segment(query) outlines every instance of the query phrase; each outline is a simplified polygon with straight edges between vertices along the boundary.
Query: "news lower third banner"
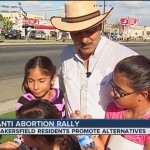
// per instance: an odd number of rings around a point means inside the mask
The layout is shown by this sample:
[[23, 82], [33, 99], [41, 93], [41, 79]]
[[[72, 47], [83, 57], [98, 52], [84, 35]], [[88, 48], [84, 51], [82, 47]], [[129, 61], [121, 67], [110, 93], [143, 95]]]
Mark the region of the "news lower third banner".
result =
[[77, 135], [81, 134], [81, 135], [85, 134], [89, 135], [110, 134], [118, 135], [123, 134], [150, 134], [150, 120], [115, 120], [95, 119], [86, 119], [88, 120], [82, 119], [77, 119], [79, 120], [73, 119], [63, 119], [59, 120], [0, 120], [0, 134], [29, 134], [34, 135], [32, 134], [41, 135], [47, 134], [56, 135], [65, 135]]

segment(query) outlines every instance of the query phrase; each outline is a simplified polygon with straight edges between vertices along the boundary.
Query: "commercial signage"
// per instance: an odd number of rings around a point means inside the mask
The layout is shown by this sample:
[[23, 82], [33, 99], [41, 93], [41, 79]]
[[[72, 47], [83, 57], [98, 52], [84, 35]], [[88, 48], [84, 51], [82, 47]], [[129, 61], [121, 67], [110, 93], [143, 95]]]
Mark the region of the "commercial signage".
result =
[[[27, 18], [23, 18], [22, 21], [23, 24], [31, 25], [34, 24], [39, 24], [39, 20], [37, 19]], [[16, 19], [16, 24], [20, 23], [21, 20], [17, 18]]]
[[35, 29], [39, 29], [50, 30], [54, 30], [55, 32], [56, 28], [55, 27], [51, 25], [52, 26], [48, 25], [35, 25]]
[[39, 20], [37, 19], [32, 19], [28, 18], [30, 19], [26, 18], [28, 19], [24, 18], [23, 21], [24, 24], [39, 24]]
[[121, 24], [124, 25], [135, 25], [141, 20], [134, 18], [121, 18], [120, 21]]

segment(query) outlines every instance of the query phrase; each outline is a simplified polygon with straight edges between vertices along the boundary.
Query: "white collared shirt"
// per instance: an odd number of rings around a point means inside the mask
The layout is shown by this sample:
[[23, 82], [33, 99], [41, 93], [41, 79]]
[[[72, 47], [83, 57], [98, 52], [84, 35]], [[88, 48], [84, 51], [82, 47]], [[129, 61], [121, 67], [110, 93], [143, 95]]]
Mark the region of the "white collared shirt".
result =
[[116, 64], [121, 60], [126, 57], [133, 55], [137, 55], [137, 53], [122, 45], [116, 42], [114, 42], [105, 37], [101, 37], [101, 39], [95, 51], [94, 55], [91, 55], [89, 60], [89, 64], [88, 71], [92, 73], [91, 74], [89, 78], [86, 77], [87, 69], [85, 65], [83, 60], [81, 58], [78, 53], [76, 53], [74, 45], [68, 45], [63, 51], [61, 57], [61, 66], [58, 72], [58, 76], [56, 84], [58, 84], [58, 80], [59, 82], [59, 87], [64, 90], [67, 94], [68, 100], [70, 106], [69, 113], [71, 113], [71, 108], [74, 113], [75, 110], [79, 110], [84, 114], [88, 114], [92, 115], [93, 118], [104, 118], [105, 116], [105, 112], [107, 107], [112, 101], [110, 94], [111, 91], [110, 80], [112, 77], [112, 72]]

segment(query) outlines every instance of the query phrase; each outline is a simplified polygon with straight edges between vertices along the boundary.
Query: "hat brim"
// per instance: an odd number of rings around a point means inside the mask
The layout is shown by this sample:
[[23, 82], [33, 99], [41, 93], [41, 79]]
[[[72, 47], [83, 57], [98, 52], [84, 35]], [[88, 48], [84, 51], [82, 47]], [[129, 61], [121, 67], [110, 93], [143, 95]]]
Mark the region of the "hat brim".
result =
[[104, 21], [109, 17], [111, 12], [113, 8], [108, 12], [106, 13], [96, 17], [92, 19], [80, 22], [73, 23], [63, 22], [61, 17], [55, 17], [55, 16], [51, 18], [51, 22], [53, 26], [60, 30], [68, 32], [72, 32], [77, 31], [84, 30], [96, 25], [100, 24]]

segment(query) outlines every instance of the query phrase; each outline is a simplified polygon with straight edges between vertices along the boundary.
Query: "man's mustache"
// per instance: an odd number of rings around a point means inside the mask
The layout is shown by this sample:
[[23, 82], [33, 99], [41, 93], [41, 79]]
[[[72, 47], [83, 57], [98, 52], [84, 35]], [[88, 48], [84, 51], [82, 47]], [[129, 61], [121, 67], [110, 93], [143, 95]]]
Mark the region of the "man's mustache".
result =
[[80, 47], [90, 46], [92, 44], [90, 43], [85, 43], [87, 44], [83, 43], [80, 43], [79, 46]]

